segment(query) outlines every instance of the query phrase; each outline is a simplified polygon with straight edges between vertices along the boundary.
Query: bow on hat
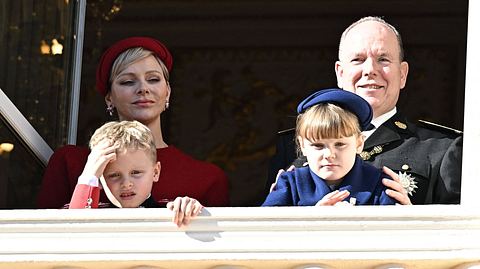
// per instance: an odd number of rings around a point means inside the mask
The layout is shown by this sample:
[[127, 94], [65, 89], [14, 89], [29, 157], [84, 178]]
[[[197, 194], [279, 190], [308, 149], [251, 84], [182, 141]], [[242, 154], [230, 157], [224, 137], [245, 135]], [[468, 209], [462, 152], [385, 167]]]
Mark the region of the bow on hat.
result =
[[98, 65], [96, 75], [96, 88], [104, 97], [108, 91], [108, 83], [112, 66], [117, 57], [123, 52], [131, 48], [140, 47], [152, 51], [165, 65], [168, 71], [170, 72], [172, 67], [173, 61], [172, 57], [166, 46], [156, 39], [148, 37], [131, 37], [118, 41], [107, 49], [102, 56]]
[[331, 88], [317, 91], [306, 98], [298, 105], [297, 110], [299, 114], [304, 112], [309, 108], [315, 105], [323, 103], [331, 103], [339, 106], [355, 114], [359, 121], [361, 131], [367, 130], [371, 127], [370, 123], [373, 117], [373, 112], [371, 107], [368, 102], [361, 97], [351, 92], [335, 88]]

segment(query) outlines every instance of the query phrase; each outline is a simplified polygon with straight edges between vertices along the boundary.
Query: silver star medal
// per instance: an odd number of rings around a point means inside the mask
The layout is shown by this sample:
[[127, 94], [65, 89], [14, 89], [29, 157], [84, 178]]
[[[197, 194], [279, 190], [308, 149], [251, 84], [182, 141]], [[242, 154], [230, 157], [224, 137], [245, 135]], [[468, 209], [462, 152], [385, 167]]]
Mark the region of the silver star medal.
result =
[[410, 196], [416, 191], [416, 188], [418, 188], [417, 183], [414, 179], [416, 179], [415, 178], [405, 172], [406, 173], [402, 173], [401, 171], [398, 172], [400, 183]]

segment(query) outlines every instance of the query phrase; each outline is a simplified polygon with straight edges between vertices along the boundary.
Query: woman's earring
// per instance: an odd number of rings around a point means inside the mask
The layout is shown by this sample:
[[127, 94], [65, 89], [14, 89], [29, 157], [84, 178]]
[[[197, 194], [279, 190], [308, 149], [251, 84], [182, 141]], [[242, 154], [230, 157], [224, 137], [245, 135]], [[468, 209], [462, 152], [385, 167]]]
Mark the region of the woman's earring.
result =
[[113, 113], [114, 109], [113, 105], [108, 105], [106, 109], [108, 114], [109, 114], [110, 117], [113, 117]]
[[167, 99], [165, 105], [165, 110], [168, 110], [169, 106], [169, 102]]

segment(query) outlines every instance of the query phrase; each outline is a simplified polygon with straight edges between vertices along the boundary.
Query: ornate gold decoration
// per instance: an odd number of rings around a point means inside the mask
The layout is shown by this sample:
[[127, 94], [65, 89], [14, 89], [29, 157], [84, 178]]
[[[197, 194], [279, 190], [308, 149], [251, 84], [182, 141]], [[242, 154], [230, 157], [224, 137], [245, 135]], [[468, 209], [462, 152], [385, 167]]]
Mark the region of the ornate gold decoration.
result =
[[402, 129], [406, 129], [407, 127], [408, 126], [404, 123], [399, 121], [395, 121], [394, 123], [398, 128]]
[[410, 196], [417, 190], [414, 189], [418, 188], [417, 183], [414, 179], [416, 179], [415, 178], [405, 172], [403, 173], [399, 171], [398, 175], [399, 175], [400, 182], [402, 186], [407, 192]]
[[377, 145], [370, 151], [363, 151], [360, 153], [360, 157], [364, 160], [368, 160], [374, 155], [381, 153], [383, 150], [383, 146], [381, 145]]

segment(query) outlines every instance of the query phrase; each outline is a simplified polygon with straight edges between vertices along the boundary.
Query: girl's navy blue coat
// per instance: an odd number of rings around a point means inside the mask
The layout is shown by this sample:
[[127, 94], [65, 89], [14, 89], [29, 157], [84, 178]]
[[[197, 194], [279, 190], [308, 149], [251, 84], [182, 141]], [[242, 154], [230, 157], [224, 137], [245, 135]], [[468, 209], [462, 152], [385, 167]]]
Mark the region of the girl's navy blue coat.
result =
[[[292, 171], [282, 173], [279, 178], [275, 190], [268, 195], [262, 206], [313, 206], [327, 194], [332, 191], [326, 182], [314, 173], [307, 167], [297, 168]], [[356, 205], [392, 205], [397, 202], [385, 193], [386, 188], [382, 183], [382, 178], [391, 178], [380, 170], [365, 162], [357, 155], [354, 165], [344, 178], [340, 185], [336, 189], [341, 190], [348, 190], [351, 195], [344, 200], [348, 201], [352, 197], [356, 198]]]

